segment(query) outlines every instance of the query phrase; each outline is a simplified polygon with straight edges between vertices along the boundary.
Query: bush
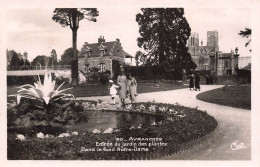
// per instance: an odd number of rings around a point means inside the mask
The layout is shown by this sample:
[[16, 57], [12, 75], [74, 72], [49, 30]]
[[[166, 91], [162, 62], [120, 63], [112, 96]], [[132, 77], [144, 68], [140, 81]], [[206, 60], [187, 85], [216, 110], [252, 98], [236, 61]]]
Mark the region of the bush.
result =
[[29, 84], [33, 84], [36, 80], [36, 76], [7, 76], [7, 85], [18, 85]]
[[126, 68], [126, 72], [132, 74], [132, 76], [138, 77], [144, 80], [154, 79], [157, 80], [165, 79], [176, 80], [181, 80], [182, 78], [182, 70], [175, 69], [173, 70], [169, 70], [167, 71], [164, 66], [160, 65], [155, 65], [153, 66], [127, 66]]
[[106, 85], [104, 84], [108, 83], [110, 76], [110, 71], [106, 71], [106, 72], [100, 74], [100, 82], [102, 85]]
[[[103, 133], [95, 134], [89, 132], [79, 133], [80, 135], [61, 138], [56, 137], [44, 139], [38, 139], [34, 137], [28, 138], [24, 141], [16, 140], [15, 137], [14, 130], [8, 130], [7, 155], [9, 160], [22, 159], [27, 160], [31, 159], [36, 160], [42, 159], [47, 160], [51, 159], [56, 160], [63, 159], [67, 160], [72, 159], [92, 159], [125, 160], [133, 158], [150, 156], [152, 160], [156, 154], [166, 155], [178, 152], [183, 149], [183, 144], [204, 136], [214, 130], [217, 125], [217, 121], [206, 113], [195, 108], [188, 108], [177, 104], [175, 105], [159, 103], [137, 103], [133, 104], [129, 104], [126, 106], [129, 112], [140, 112], [148, 114], [157, 114], [165, 118], [153, 125], [148, 123], [141, 125], [141, 128], [137, 127], [131, 128], [127, 122], [115, 128], [113, 133], [107, 134]], [[129, 137], [136, 138], [161, 138], [163, 143], [167, 143], [167, 147], [160, 147], [150, 146], [148, 151], [127, 151], [123, 152], [119, 151], [91, 151], [81, 152], [81, 147], [90, 148], [96, 148], [96, 142], [110, 142], [115, 143], [116, 138], [122, 138], [127, 141]], [[149, 140], [145, 140], [141, 143], [151, 143]], [[133, 145], [126, 148], [134, 149]], [[44, 134], [52, 132], [46, 130]], [[62, 130], [56, 130], [62, 132]]]
[[251, 71], [250, 70], [242, 69], [238, 69], [237, 72], [237, 76], [239, 80], [243, 83], [251, 83]]
[[19, 105], [12, 106], [7, 109], [8, 121], [8, 126], [13, 127], [26, 127], [51, 126], [59, 126], [69, 124], [73, 124], [77, 122], [83, 121], [87, 121], [88, 120], [88, 116], [84, 114], [83, 110], [84, 110], [83, 106], [79, 103], [74, 101], [70, 101], [60, 100], [50, 103], [47, 105], [43, 102], [37, 100], [27, 99], [22, 98]]

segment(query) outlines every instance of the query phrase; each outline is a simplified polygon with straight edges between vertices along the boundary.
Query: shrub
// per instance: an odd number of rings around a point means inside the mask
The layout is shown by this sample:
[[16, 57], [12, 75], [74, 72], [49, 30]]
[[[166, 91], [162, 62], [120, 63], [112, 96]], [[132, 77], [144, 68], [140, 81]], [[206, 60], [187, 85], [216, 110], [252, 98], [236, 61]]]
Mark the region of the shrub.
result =
[[33, 84], [33, 81], [34, 83], [36, 79], [35, 76], [7, 76], [7, 85], [18, 85], [29, 84]]
[[126, 69], [127, 73], [131, 73], [132, 75], [140, 78], [146, 80], [153, 79], [158, 80], [163, 79], [180, 80], [182, 79], [182, 70], [175, 69], [173, 70], [166, 70], [164, 66], [162, 65], [155, 65], [153, 66], [127, 66]]
[[250, 70], [242, 69], [238, 69], [237, 72], [237, 76], [239, 80], [243, 80], [240, 82], [245, 83], [251, 83], [251, 71]]
[[59, 100], [51, 103], [46, 107], [44, 103], [40, 101], [31, 99], [21, 99], [21, 100], [20, 104], [10, 108], [9, 107], [7, 111], [8, 119], [8, 126], [13, 127], [26, 127], [51, 126], [59, 126], [69, 124], [73, 124], [77, 122], [83, 121], [87, 121], [88, 120], [88, 116], [84, 114], [83, 110], [84, 110], [83, 106], [79, 103], [74, 101], [71, 101]]
[[[195, 108], [188, 108], [177, 104], [175, 105], [159, 103], [147, 103], [141, 103], [129, 104], [126, 106], [129, 112], [140, 112], [148, 114], [158, 114], [164, 118], [155, 124], [146, 123], [137, 127], [132, 128], [128, 122], [126, 122], [114, 129], [113, 133], [108, 134], [102, 133], [94, 134], [89, 132], [79, 133], [80, 135], [61, 138], [56, 137], [47, 139], [35, 139], [35, 137], [28, 138], [24, 141], [16, 140], [15, 137], [14, 130], [9, 130], [8, 132], [7, 153], [8, 159], [26, 159], [24, 160], [33, 159], [46, 159], [44, 160], [52, 159], [56, 160], [63, 159], [67, 160], [72, 159], [103, 159], [114, 160], [116, 159], [123, 160], [140, 157], [138, 158], [149, 156], [152, 160], [156, 154], [165, 155], [175, 153], [183, 149], [182, 144], [189, 142], [206, 135], [214, 130], [217, 125], [217, 121], [206, 113]], [[90, 148], [96, 148], [96, 142], [110, 142], [115, 143], [116, 138], [122, 138], [127, 141], [129, 141], [129, 137], [136, 138], [161, 138], [163, 143], [167, 143], [167, 147], [160, 147], [150, 146], [148, 151], [91, 151], [81, 152], [81, 147]], [[146, 140], [145, 139], [142, 143], [152, 143]], [[134, 149], [134, 146], [130, 146], [126, 148]], [[46, 129], [44, 134], [51, 132]], [[57, 130], [61, 133], [63, 129]]]
[[100, 74], [100, 82], [102, 85], [106, 85], [104, 84], [108, 83], [110, 76], [110, 71], [106, 71], [106, 72]]

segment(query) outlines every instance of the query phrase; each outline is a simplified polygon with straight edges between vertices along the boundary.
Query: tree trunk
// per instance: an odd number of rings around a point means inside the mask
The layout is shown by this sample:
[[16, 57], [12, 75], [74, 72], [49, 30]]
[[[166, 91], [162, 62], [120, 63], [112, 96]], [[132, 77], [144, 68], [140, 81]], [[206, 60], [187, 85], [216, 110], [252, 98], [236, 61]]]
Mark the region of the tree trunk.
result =
[[73, 47], [73, 57], [71, 65], [71, 71], [72, 85], [78, 85], [78, 62], [77, 47], [77, 29], [73, 29], [72, 31]]

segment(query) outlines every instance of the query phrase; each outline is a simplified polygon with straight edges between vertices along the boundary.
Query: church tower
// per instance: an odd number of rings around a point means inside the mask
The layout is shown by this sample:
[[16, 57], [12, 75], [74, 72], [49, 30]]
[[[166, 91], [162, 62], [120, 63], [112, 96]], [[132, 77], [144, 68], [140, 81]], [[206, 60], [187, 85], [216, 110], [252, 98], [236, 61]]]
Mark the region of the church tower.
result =
[[218, 32], [216, 31], [208, 31], [207, 34], [207, 46], [219, 47], [218, 46]]
[[199, 47], [199, 34], [195, 32], [192, 32], [188, 40], [188, 47], [193, 46], [197, 47], [198, 45]]
[[188, 40], [188, 44], [189, 52], [191, 55], [191, 56], [195, 56], [196, 54], [197, 49], [199, 46], [199, 34], [195, 32], [192, 32]]

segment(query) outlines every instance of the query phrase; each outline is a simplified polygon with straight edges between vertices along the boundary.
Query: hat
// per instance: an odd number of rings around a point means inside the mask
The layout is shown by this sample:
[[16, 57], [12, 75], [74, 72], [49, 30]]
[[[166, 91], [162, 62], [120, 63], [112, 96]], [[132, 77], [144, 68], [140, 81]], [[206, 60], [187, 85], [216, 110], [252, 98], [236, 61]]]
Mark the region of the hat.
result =
[[109, 83], [113, 83], [113, 80], [109, 80]]

